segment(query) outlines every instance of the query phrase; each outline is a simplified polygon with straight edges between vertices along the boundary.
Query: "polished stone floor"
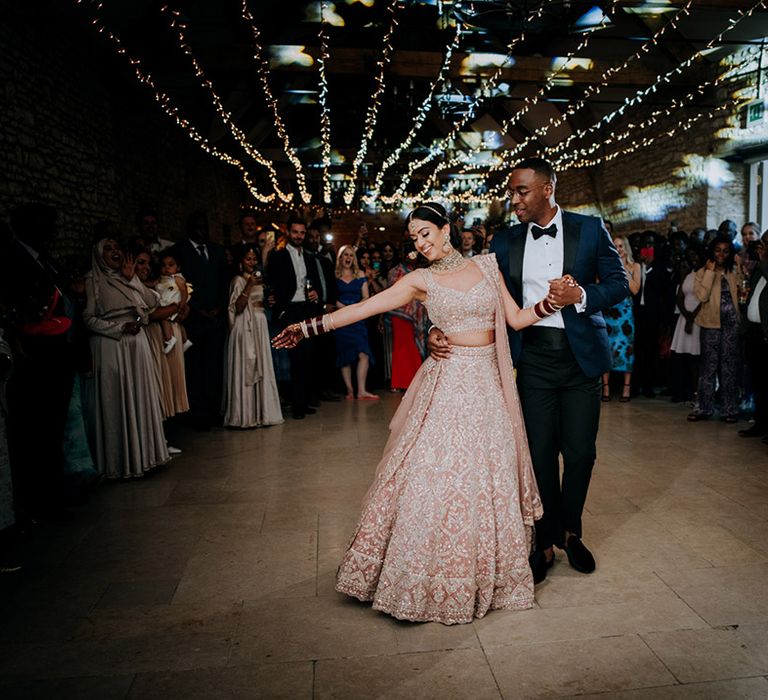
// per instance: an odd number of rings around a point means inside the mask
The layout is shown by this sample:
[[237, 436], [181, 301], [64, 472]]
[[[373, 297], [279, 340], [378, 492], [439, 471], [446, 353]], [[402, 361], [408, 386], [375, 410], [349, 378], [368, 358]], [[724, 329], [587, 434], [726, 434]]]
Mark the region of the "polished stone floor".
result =
[[605, 404], [599, 441], [599, 455], [585, 517], [585, 541], [597, 553], [598, 571], [589, 577], [574, 572], [560, 555], [546, 582], [537, 589], [537, 608], [520, 613], [494, 612], [468, 626], [400, 623], [333, 592], [333, 576], [386, 437], [386, 424], [399, 398], [388, 393], [381, 402], [324, 404], [318, 415], [264, 430], [177, 435], [185, 454], [141, 481], [103, 485], [70, 524], [44, 526], [29, 540], [28, 565], [22, 573], [0, 576], [0, 698], [14, 698], [540, 698], [570, 696], [631, 699], [686, 698], [768, 698], [768, 448], [759, 441], [737, 438], [737, 428], [720, 422], [686, 423], [686, 409], [657, 399]]

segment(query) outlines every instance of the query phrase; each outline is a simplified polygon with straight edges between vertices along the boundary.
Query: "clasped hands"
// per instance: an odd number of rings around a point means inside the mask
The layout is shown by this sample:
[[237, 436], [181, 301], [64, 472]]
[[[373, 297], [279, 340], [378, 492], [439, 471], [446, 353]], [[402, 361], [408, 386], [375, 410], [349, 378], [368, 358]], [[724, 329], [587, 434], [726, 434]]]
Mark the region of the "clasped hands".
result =
[[[546, 299], [553, 304], [562, 307], [581, 302], [582, 296], [582, 291], [576, 280], [571, 275], [567, 274], [562, 277], [550, 280], [550, 287]], [[451, 346], [445, 334], [439, 328], [433, 327], [430, 331], [428, 336], [427, 345], [430, 356], [436, 360], [449, 358], [451, 353]]]

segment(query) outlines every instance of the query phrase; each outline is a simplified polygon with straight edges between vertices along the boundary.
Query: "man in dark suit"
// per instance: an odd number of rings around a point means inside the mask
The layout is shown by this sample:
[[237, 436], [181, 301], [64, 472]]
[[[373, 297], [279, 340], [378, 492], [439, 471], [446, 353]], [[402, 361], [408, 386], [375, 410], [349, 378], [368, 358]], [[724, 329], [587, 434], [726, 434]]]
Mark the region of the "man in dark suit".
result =
[[[595, 459], [600, 406], [600, 377], [611, 368], [611, 353], [602, 312], [629, 295], [627, 277], [616, 250], [600, 219], [562, 211], [555, 201], [556, 176], [549, 162], [533, 157], [518, 164], [511, 173], [507, 191], [520, 224], [495, 233], [491, 246], [509, 291], [520, 308], [531, 306], [545, 296], [565, 308], [520, 333], [511, 331], [509, 335], [531, 455], [544, 510], [544, 516], [536, 525], [536, 549], [530, 558], [535, 583], [541, 582], [554, 562], [553, 545], [565, 550], [570, 564], [581, 573], [590, 573], [596, 568], [593, 556], [581, 540], [582, 528], [581, 518]], [[574, 287], [559, 279], [568, 273], [580, 285]], [[564, 465], [562, 483], [560, 477], [560, 454]]]
[[[307, 230], [304, 247], [314, 258], [320, 284], [318, 291], [318, 303], [324, 313], [329, 313], [335, 310], [338, 297], [338, 290], [334, 264], [323, 252], [323, 243], [322, 236], [318, 222], [313, 222]], [[338, 372], [336, 366], [336, 350], [334, 334], [328, 333], [319, 336], [315, 339], [316, 351], [312, 359], [313, 370], [312, 374], [317, 378], [317, 389], [322, 400], [327, 401], [341, 401], [341, 396], [333, 391], [335, 381], [338, 381]]]
[[229, 271], [223, 246], [210, 242], [207, 216], [203, 211], [191, 213], [187, 220], [187, 238], [178, 242], [171, 250], [179, 265], [181, 273], [192, 288], [188, 306], [189, 314], [183, 322], [192, 345], [185, 356], [187, 386], [190, 405], [190, 422], [192, 429], [207, 430], [219, 420], [221, 411], [224, 348], [226, 343]]
[[[319, 314], [321, 310], [319, 290], [322, 286], [315, 256], [304, 249], [306, 226], [304, 221], [292, 218], [288, 223], [288, 239], [285, 248], [272, 252], [267, 269], [269, 285], [275, 299], [275, 315], [280, 331], [291, 324]], [[288, 350], [290, 365], [292, 415], [296, 420], [316, 412], [309, 404], [313, 400], [310, 373], [312, 356], [315, 349], [313, 341], [299, 343], [295, 348]]]
[[746, 303], [746, 312], [743, 316], [745, 357], [752, 374], [752, 381], [755, 404], [755, 423], [749, 428], [738, 432], [741, 437], [756, 437], [763, 436], [764, 441], [768, 441], [768, 401], [768, 233], [763, 235], [759, 248], [760, 261], [750, 280], [750, 290]]

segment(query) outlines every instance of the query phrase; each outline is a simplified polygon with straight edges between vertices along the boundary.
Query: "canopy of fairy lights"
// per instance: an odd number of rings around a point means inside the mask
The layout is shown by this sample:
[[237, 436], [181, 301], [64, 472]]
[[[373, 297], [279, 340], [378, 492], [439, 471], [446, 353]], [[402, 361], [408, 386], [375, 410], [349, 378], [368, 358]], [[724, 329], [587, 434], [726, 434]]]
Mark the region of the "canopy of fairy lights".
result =
[[126, 69], [145, 86], [159, 108], [206, 153], [239, 171], [253, 204], [271, 208], [328, 207], [335, 209], [396, 210], [431, 197], [479, 207], [503, 196], [508, 169], [523, 156], [544, 155], [561, 171], [598, 167], [722, 117], [764, 100], [768, 26], [768, 0], [646, 0], [311, 0], [171, 0], [163, 5], [147, 0], [76, 0], [83, 16], [125, 62]]

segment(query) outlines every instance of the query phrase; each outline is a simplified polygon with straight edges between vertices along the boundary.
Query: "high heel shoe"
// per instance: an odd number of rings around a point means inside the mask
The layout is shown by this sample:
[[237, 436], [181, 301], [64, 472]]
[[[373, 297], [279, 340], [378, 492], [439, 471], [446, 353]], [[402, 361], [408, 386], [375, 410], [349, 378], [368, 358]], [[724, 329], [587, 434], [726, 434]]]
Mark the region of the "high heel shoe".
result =
[[610, 391], [610, 387], [609, 383], [603, 383], [602, 388], [602, 392], [601, 402], [610, 402], [611, 400]]
[[622, 394], [619, 400], [620, 402], [625, 403], [630, 401], [631, 395], [630, 397], [631, 391], [631, 383], [625, 383], [622, 390]]

